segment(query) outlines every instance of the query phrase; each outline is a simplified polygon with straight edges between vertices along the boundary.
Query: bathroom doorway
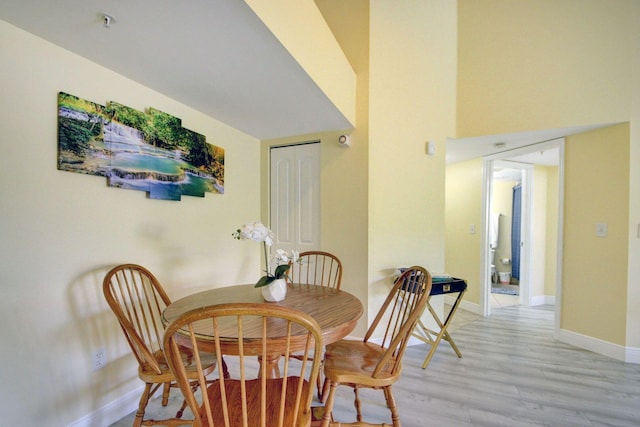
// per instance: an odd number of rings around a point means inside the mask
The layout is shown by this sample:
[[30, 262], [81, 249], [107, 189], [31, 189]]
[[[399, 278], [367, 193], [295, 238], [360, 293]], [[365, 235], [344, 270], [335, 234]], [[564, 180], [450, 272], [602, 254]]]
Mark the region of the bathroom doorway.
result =
[[[562, 206], [562, 173], [563, 140], [554, 140], [484, 157], [483, 211], [484, 235], [482, 247], [486, 249], [482, 258], [481, 308], [484, 315], [490, 315], [492, 307], [517, 304], [528, 306], [555, 303], [557, 294], [556, 286], [560, 277]], [[521, 192], [520, 221], [513, 222], [513, 192], [517, 186]], [[491, 292], [495, 287], [517, 289], [517, 295], [496, 294]], [[499, 225], [497, 240], [491, 233], [492, 223]], [[519, 225], [520, 237], [514, 236], [511, 225]], [[493, 197], [501, 192], [505, 194], [501, 202], [494, 201]], [[495, 303], [495, 299], [501, 299], [502, 303]], [[548, 182], [546, 176], [554, 176]], [[548, 187], [555, 187], [551, 192]]]
[[[521, 258], [521, 248], [523, 244], [521, 233], [523, 228], [522, 217], [523, 182], [530, 173], [530, 165], [507, 161], [494, 161], [492, 165], [492, 191], [490, 205], [489, 243], [490, 281], [491, 285], [490, 306], [496, 308], [520, 304]], [[526, 190], [524, 196], [528, 196]]]

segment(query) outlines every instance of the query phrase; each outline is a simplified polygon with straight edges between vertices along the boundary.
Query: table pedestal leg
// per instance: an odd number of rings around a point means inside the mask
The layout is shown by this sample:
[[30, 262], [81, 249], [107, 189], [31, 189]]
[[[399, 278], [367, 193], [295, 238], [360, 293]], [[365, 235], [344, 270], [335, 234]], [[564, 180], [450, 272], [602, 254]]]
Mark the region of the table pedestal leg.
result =
[[266, 378], [279, 378], [280, 376], [279, 362], [281, 355], [279, 354], [274, 354], [272, 355], [267, 355], [266, 357], [258, 356], [258, 360], [261, 364], [260, 375], [263, 371], [262, 368], [265, 367], [266, 371]]

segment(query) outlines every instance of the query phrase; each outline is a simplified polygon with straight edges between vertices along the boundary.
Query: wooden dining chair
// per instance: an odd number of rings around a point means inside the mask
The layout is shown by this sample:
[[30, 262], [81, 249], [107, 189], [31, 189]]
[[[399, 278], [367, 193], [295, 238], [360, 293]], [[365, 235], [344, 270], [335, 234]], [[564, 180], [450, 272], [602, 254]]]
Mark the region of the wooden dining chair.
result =
[[293, 285], [314, 285], [325, 286], [336, 289], [340, 289], [342, 274], [342, 264], [338, 257], [328, 252], [320, 251], [307, 251], [299, 254], [298, 261], [290, 263], [291, 267], [288, 274], [290, 281]]
[[[406, 270], [395, 283], [362, 341], [352, 340], [340, 340], [327, 346], [324, 358], [324, 368], [325, 382], [330, 386], [321, 427], [354, 425], [361, 426], [380, 426], [389, 424], [373, 424], [363, 421], [358, 393], [358, 388], [382, 389], [390, 412], [393, 426], [400, 427], [400, 420], [391, 386], [401, 377], [401, 362], [408, 342], [419, 317], [424, 310], [432, 285], [431, 273], [421, 267], [415, 266]], [[340, 384], [353, 388], [355, 395], [356, 423], [335, 423], [331, 420], [336, 390]]]
[[[312, 317], [300, 311], [267, 303], [227, 303], [194, 309], [180, 316], [166, 328], [164, 344], [169, 364], [175, 375], [191, 410], [195, 415], [194, 426], [221, 427], [259, 426], [264, 427], [288, 427], [309, 426], [311, 418], [312, 386], [318, 374], [322, 345], [322, 335], [320, 327]], [[184, 347], [194, 348], [196, 356], [203, 349], [215, 349], [220, 364], [223, 354], [229, 361], [230, 378], [219, 377], [207, 386], [199, 358], [195, 356], [194, 361], [200, 373], [201, 394], [196, 394], [189, 383], [186, 370], [181, 361], [185, 356]], [[280, 360], [280, 377], [269, 377], [265, 363], [258, 364], [255, 359], [264, 360], [285, 355]], [[287, 357], [294, 350], [304, 356], [300, 361]]]
[[[114, 313], [138, 362], [138, 376], [145, 384], [134, 421], [134, 427], [145, 425], [164, 425], [173, 426], [186, 424], [181, 418], [186, 405], [186, 400], [174, 418], [160, 420], [144, 419], [145, 411], [149, 400], [162, 385], [163, 389], [162, 405], [167, 406], [171, 387], [177, 388], [174, 376], [166, 362], [162, 346], [164, 328], [161, 319], [162, 311], [171, 301], [155, 276], [144, 267], [133, 264], [123, 264], [112, 268], [106, 275], [103, 281], [103, 291], [107, 302]], [[194, 357], [186, 357], [183, 361], [189, 380], [194, 381], [198, 372], [208, 376], [216, 367], [216, 360], [214, 354], [204, 354], [199, 356], [203, 367], [197, 371], [192, 362]]]
[[[288, 276], [292, 286], [315, 285], [328, 287], [334, 289], [340, 289], [342, 274], [342, 264], [339, 258], [335, 255], [331, 253], [322, 251], [307, 251], [299, 254], [297, 262], [290, 261], [290, 268]], [[319, 400], [323, 403], [326, 399], [327, 388], [323, 388], [323, 374], [321, 369], [316, 386]], [[297, 357], [297, 355], [292, 355], [292, 357]]]

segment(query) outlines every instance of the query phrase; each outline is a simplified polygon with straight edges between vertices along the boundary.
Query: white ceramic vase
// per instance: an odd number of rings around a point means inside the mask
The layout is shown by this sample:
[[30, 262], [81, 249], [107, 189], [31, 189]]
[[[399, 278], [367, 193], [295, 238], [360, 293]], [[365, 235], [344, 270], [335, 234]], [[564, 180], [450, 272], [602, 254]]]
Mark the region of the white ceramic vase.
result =
[[273, 302], [278, 302], [284, 300], [286, 296], [287, 290], [287, 284], [285, 279], [276, 279], [268, 285], [261, 287], [263, 297], [266, 301]]

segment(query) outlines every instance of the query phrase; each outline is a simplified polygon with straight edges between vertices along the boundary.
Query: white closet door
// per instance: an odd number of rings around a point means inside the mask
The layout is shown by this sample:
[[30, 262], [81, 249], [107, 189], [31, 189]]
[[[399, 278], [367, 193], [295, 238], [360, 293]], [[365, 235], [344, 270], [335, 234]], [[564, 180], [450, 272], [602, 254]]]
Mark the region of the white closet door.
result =
[[270, 227], [276, 235], [274, 248], [302, 251], [320, 249], [320, 142], [271, 148], [270, 171]]

